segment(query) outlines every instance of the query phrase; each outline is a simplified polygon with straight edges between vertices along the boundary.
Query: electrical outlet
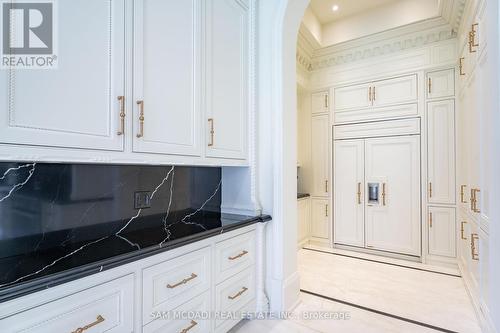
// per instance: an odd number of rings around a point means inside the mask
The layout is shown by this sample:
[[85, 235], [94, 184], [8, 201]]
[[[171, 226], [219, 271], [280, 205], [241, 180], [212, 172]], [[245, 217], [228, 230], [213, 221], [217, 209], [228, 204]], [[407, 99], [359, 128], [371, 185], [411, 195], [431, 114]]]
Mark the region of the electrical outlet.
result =
[[134, 197], [134, 208], [137, 209], [141, 209], [150, 208], [151, 206], [151, 192], [147, 191], [143, 191], [139, 192], [135, 192]]

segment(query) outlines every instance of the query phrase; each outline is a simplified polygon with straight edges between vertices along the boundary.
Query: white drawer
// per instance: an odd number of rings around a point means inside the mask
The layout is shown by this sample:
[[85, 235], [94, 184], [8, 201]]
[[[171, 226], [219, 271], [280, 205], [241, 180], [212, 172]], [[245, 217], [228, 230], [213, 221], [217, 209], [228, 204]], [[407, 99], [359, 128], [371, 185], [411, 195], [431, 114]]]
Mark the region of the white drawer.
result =
[[[248, 305], [254, 300], [255, 296], [255, 272], [254, 274], [255, 267], [253, 266], [232, 277], [216, 286], [216, 314], [236, 313], [236, 317], [239, 311], [249, 311]], [[241, 319], [227, 319], [222, 316], [216, 319], [216, 328], [229, 321], [234, 321], [234, 325]]]
[[54, 301], [6, 318], [0, 321], [0, 332], [4, 333], [23, 332], [36, 333], [75, 332], [82, 329], [89, 333], [126, 333], [133, 332], [134, 304], [134, 277], [132, 274]]
[[152, 319], [151, 314], [154, 312], [171, 310], [209, 289], [210, 285], [211, 249], [207, 247], [156, 265], [143, 270], [143, 324], [149, 323]]
[[145, 326], [143, 332], [146, 333], [177, 333], [181, 332], [198, 333], [207, 333], [211, 331], [211, 322], [208, 316], [210, 312], [210, 292], [205, 292], [205, 293], [195, 298], [180, 306], [172, 311], [164, 313], [159, 313], [157, 319]]
[[215, 259], [216, 263], [216, 282], [219, 283], [249, 267], [255, 263], [255, 232], [253, 231], [216, 243]]

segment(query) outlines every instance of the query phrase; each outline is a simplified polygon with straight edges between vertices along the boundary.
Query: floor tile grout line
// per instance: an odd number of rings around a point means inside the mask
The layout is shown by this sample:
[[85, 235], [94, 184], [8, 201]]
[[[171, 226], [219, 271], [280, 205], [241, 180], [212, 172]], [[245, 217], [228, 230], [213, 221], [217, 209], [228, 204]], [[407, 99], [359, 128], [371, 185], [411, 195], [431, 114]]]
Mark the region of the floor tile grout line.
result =
[[458, 278], [463, 278], [459, 275], [458, 275], [450, 273], [440, 272], [427, 269], [418, 268], [416, 267], [406, 266], [401, 264], [397, 264], [385, 262], [377, 260], [370, 259], [353, 256], [349, 255], [336, 253], [320, 250], [305, 247], [301, 249], [328, 254], [340, 256], [350, 258], [366, 261], [378, 263], [388, 265], [404, 268], [422, 271], [432, 273], [448, 276]]
[[307, 294], [334, 302], [354, 307], [359, 309], [377, 314], [399, 320], [438, 331], [448, 333], [458, 333], [460, 332], [450, 330], [421, 322], [382, 311], [374, 309], [353, 303], [346, 301], [341, 300], [302, 289], [300, 289], [301, 292]]

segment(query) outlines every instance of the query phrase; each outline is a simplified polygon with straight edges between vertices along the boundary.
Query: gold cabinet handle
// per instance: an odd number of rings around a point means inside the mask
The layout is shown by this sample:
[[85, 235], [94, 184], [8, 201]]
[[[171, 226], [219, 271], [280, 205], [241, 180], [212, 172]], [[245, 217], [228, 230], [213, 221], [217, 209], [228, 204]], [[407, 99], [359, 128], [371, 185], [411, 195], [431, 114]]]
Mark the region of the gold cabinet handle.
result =
[[373, 90], [373, 101], [376, 101], [376, 88], [374, 85]]
[[470, 210], [473, 211], [474, 211], [474, 205], [475, 197], [475, 193], [474, 189], [471, 189], [470, 192]]
[[102, 315], [98, 315], [96, 321], [93, 322], [77, 329], [71, 332], [72, 333], [82, 333], [87, 330], [105, 321], [105, 319]]
[[195, 273], [192, 273], [190, 277], [188, 278], [186, 278], [179, 282], [173, 285], [167, 284], [167, 288], [172, 289], [179, 287], [179, 286], [187, 284], [190, 281], [198, 277], [197, 276]]
[[471, 254], [472, 260], [479, 260], [479, 253], [475, 251], [477, 250], [476, 244], [476, 240], [479, 240], [479, 238], [478, 234], [472, 233], [471, 236]]
[[240, 291], [236, 294], [232, 296], [228, 296], [228, 299], [233, 300], [239, 297], [247, 291], [248, 289], [247, 287], [243, 287], [241, 291]]
[[361, 185], [360, 181], [357, 185], [357, 194], [358, 204], [359, 204], [363, 203], [361, 201]]
[[144, 119], [145, 121], [144, 112], [144, 101], [142, 100], [140, 100], [136, 102], [139, 107], [139, 127], [140, 125], [139, 133], [136, 135], [138, 139], [144, 136]]
[[432, 80], [429, 76], [428, 81], [428, 93], [431, 94], [432, 90]]
[[213, 118], [209, 118], [208, 121], [210, 124], [210, 143], [208, 143], [209, 148], [210, 147], [214, 146], [214, 120]]
[[429, 182], [429, 198], [432, 198], [433, 192], [432, 186], [432, 182]]
[[429, 214], [429, 223], [431, 229], [433, 226], [433, 215], [431, 211]]
[[463, 66], [463, 61], [466, 59], [463, 57], [462, 56], [459, 60], [459, 72], [461, 76], [465, 76], [466, 74], [463, 70], [464, 64]]
[[472, 208], [473, 212], [478, 213], [482, 212], [481, 211], [477, 206], [478, 202], [477, 195], [477, 193], [480, 193], [480, 190], [478, 189], [474, 189], [472, 190], [474, 194], [473, 195], [473, 199]]
[[329, 106], [328, 94], [325, 94], [324, 98], [324, 102], [325, 108], [328, 108]]
[[325, 192], [328, 193], [329, 192], [328, 187], [328, 180], [325, 180]]
[[325, 217], [328, 217], [329, 216], [328, 205], [327, 203], [325, 206]]
[[369, 90], [368, 98], [369, 96], [369, 102], [372, 102], [372, 88], [370, 85]]
[[461, 239], [463, 240], [467, 240], [467, 239], [464, 235], [464, 225], [468, 223], [464, 221], [462, 222], [461, 223]]
[[192, 320], [191, 319], [190, 326], [187, 327], [181, 330], [180, 333], [187, 333], [196, 326], [199, 324], [196, 321]]
[[228, 257], [229, 258], [227, 259], [232, 261], [240, 258], [248, 254], [249, 252], [245, 250], [243, 251], [239, 254], [235, 256], [231, 257], [232, 256]]
[[382, 200], [383, 206], [386, 206], [386, 183], [383, 183], [382, 186]]
[[479, 47], [479, 43], [476, 42], [476, 38], [477, 32], [476, 27], [478, 27], [478, 23], [472, 24], [471, 29], [471, 30], [469, 33], [469, 51], [470, 53], [474, 53], [478, 51], [477, 50], [473, 50], [473, 47]]
[[460, 189], [460, 193], [461, 203], [467, 203], [467, 201], [465, 201], [465, 187], [466, 189], [467, 185], [461, 185]]
[[120, 128], [118, 132], [117, 131], [117, 135], [122, 135], [124, 134], [125, 122], [125, 96], [118, 96], [118, 98], [117, 98], [120, 104], [120, 115], [119, 113], [120, 121]]

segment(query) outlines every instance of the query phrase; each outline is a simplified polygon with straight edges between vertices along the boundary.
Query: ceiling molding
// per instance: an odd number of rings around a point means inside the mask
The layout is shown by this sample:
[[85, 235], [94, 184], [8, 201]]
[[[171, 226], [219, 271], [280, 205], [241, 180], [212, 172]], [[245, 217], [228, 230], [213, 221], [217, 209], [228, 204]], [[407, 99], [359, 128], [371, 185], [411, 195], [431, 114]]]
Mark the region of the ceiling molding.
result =
[[407, 50], [442, 41], [454, 38], [456, 37], [448, 24], [433, 28], [405, 34], [390, 38], [369, 40], [370, 38], [363, 38], [364, 42], [359, 46], [342, 50], [337, 50], [334, 48], [326, 48], [315, 51], [312, 60], [311, 70], [316, 70], [372, 58], [389, 54], [404, 50]]

